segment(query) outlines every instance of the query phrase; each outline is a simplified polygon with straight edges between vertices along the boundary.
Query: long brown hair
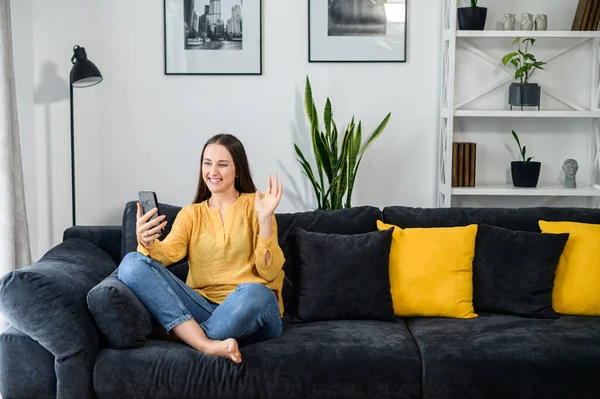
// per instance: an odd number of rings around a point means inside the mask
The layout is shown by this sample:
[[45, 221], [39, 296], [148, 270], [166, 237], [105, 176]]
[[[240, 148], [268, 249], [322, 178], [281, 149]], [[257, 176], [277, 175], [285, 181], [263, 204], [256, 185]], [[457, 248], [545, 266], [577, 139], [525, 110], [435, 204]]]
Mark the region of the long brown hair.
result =
[[202, 169], [202, 164], [206, 147], [210, 144], [219, 144], [225, 146], [232, 157], [234, 164], [236, 174], [235, 183], [235, 189], [241, 193], [253, 193], [257, 190], [251, 175], [247, 157], [244, 147], [240, 140], [230, 134], [218, 134], [209, 139], [204, 146], [200, 159], [200, 172], [196, 194], [193, 203], [200, 203], [210, 198], [211, 194], [203, 178]]

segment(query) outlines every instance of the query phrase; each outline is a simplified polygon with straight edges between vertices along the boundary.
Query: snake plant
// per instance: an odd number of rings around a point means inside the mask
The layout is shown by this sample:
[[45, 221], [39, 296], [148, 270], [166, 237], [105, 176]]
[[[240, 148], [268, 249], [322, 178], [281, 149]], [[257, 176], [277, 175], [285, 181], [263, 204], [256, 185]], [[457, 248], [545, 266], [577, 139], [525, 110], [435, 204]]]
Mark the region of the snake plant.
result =
[[313, 187], [316, 197], [319, 210], [331, 210], [351, 207], [352, 194], [356, 176], [363, 156], [366, 150], [376, 138], [380, 136], [390, 119], [392, 113], [388, 114], [365, 142], [362, 141], [362, 124], [359, 119], [357, 126], [353, 116], [344, 133], [339, 144], [338, 129], [333, 117], [331, 101], [327, 98], [323, 115], [325, 131], [321, 131], [317, 110], [313, 98], [310, 82], [307, 75], [306, 82], [304, 100], [305, 111], [309, 121], [312, 145], [316, 166], [316, 175], [313, 171], [312, 167], [298, 146], [294, 144], [295, 150], [304, 173], [309, 179]]

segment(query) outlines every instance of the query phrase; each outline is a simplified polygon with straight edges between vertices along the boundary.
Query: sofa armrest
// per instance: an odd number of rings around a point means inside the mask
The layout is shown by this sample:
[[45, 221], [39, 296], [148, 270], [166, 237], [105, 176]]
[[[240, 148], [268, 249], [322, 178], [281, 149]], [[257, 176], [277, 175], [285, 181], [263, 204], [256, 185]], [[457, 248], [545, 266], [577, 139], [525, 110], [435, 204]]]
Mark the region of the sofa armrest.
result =
[[12, 326], [10, 326], [0, 334], [0, 394], [4, 398], [27, 398], [52, 399], [56, 398], [56, 375], [54, 369], [55, 357], [33, 339]]
[[[9, 272], [0, 279], [0, 310], [11, 324], [36, 341], [52, 354], [55, 359], [54, 365], [57, 381], [57, 398], [94, 398], [93, 382], [92, 378], [95, 359], [100, 347], [100, 337], [92, 316], [87, 307], [86, 298], [89, 291], [115, 270], [116, 264], [107, 253], [91, 243], [78, 238], [69, 238], [49, 251], [36, 263], [22, 269]], [[21, 360], [27, 363], [27, 357]]]
[[63, 234], [63, 241], [64, 241], [70, 238], [79, 238], [87, 241], [95, 245], [109, 254], [117, 265], [121, 262], [121, 247], [122, 231], [121, 226], [74, 226], [65, 230]]

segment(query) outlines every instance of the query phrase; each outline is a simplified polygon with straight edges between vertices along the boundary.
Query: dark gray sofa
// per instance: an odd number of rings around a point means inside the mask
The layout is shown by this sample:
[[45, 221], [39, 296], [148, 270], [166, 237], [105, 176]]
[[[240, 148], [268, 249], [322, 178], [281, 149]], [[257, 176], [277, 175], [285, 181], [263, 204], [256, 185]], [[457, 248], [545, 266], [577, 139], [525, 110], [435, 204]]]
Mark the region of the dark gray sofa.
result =
[[[403, 227], [462, 226], [473, 223], [483, 223], [523, 231], [539, 231], [537, 220], [566, 220], [600, 224], [600, 210], [573, 208], [484, 209], [480, 208], [427, 209], [396, 206], [382, 209], [367, 206], [335, 211], [322, 211], [277, 215], [280, 244], [286, 257], [284, 295], [286, 310], [283, 335], [278, 339], [241, 346], [244, 360], [241, 365], [203, 355], [180, 343], [153, 339], [145, 320], [131, 327], [147, 334], [131, 348], [115, 349], [119, 344], [104, 338], [85, 302], [91, 290], [110, 280], [121, 258], [135, 248], [135, 202], [126, 205], [122, 227], [74, 227], [65, 231], [64, 240], [33, 265], [5, 276], [0, 281], [0, 309], [12, 325], [0, 335], [0, 393], [6, 398], [259, 398], [600, 398], [600, 317], [561, 316], [555, 319], [538, 319], [506, 315], [481, 313], [474, 319], [423, 318], [397, 319], [395, 323], [366, 320], [346, 320], [298, 322], [295, 317], [299, 279], [296, 228], [323, 233], [358, 234], [376, 230], [376, 219]], [[180, 208], [161, 204], [161, 210], [171, 222]], [[187, 265], [184, 261], [170, 268], [181, 278], [185, 276]], [[108, 284], [107, 288], [128, 295], [121, 286]]]

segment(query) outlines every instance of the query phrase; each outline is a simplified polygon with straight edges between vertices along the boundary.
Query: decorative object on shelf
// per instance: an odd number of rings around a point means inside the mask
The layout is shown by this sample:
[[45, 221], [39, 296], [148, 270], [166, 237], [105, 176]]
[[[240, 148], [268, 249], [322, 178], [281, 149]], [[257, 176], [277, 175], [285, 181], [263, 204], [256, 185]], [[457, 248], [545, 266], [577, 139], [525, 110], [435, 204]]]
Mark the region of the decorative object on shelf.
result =
[[[314, 189], [318, 206], [316, 210], [331, 210], [351, 207], [351, 201], [354, 183], [364, 153], [374, 140], [380, 136], [390, 120], [391, 113], [387, 114], [383, 120], [370, 136], [366, 142], [362, 143], [362, 125], [360, 119], [356, 127], [353, 116], [342, 137], [341, 148], [338, 138], [338, 132], [329, 98], [327, 98], [323, 115], [325, 132], [320, 131], [318, 115], [312, 94], [310, 82], [308, 76], [306, 80], [304, 102], [305, 110], [310, 126], [313, 153], [316, 163], [317, 175], [314, 174], [312, 168], [298, 146], [294, 144], [299, 163], [302, 165], [304, 174], [308, 177]], [[327, 183], [324, 182], [323, 173], [327, 179]], [[343, 196], [346, 195], [345, 202]]]
[[600, 30], [600, 0], [579, 0], [578, 6], [576, 10], [572, 26], [572, 31], [591, 31]]
[[509, 13], [505, 13], [503, 16], [502, 24], [503, 28], [503, 30], [507, 31], [510, 30], [515, 30], [516, 23], [516, 19], [515, 14]]
[[514, 187], [536, 187], [538, 182], [542, 163], [530, 160], [534, 157], [526, 157], [526, 146], [522, 147], [517, 134], [513, 129], [512, 134], [518, 145], [520, 154], [522, 158], [522, 161], [511, 161], [511, 173]]
[[197, 0], [193, 1], [173, 0], [164, 0], [164, 66], [166, 75], [262, 75], [262, 0], [231, 0], [221, 8], [221, 0]]
[[457, 13], [458, 24], [460, 30], [484, 30], [486, 20], [487, 16], [487, 8], [483, 7], [478, 7], [478, 0], [470, 0], [470, 7], [459, 7]]
[[476, 167], [476, 143], [466, 142], [454, 142], [452, 151], [452, 187], [475, 187]]
[[406, 62], [407, 28], [407, 0], [308, 0], [308, 29], [309, 33], [308, 54], [309, 62]]
[[[511, 111], [513, 106], [521, 106], [521, 111], [524, 106], [537, 106], [540, 110], [541, 87], [536, 83], [528, 83], [535, 69], [545, 69], [541, 67], [547, 63], [536, 60], [535, 56], [528, 51], [528, 47], [531, 43], [532, 47], [536, 39], [530, 38], [525, 38], [521, 40], [521, 37], [517, 37], [512, 44], [518, 44], [518, 51], [509, 53], [503, 57], [502, 61], [503, 65], [512, 64], [515, 68], [515, 79], [520, 81], [520, 83], [511, 83], [509, 90], [509, 101]], [[525, 43], [525, 51], [521, 50], [521, 43]]]
[[533, 30], [534, 28], [534, 18], [533, 14], [529, 13], [522, 13], [521, 18], [521, 30]]
[[546, 31], [547, 29], [547, 25], [548, 19], [547, 15], [543, 14], [537, 14], [535, 17], [535, 30], [538, 31]]
[[578, 170], [578, 162], [574, 159], [566, 159], [563, 164], [562, 169], [564, 171], [565, 175], [564, 188], [577, 188], [576, 179], [576, 174]]
[[87, 58], [87, 54], [84, 47], [75, 45], [73, 49], [74, 54], [71, 59], [73, 65], [70, 74], [70, 116], [71, 138], [71, 172], [72, 194], [72, 222], [74, 227], [76, 224], [75, 166], [74, 128], [74, 103], [73, 88], [83, 88], [93, 86], [103, 81], [103, 76], [95, 64]]

